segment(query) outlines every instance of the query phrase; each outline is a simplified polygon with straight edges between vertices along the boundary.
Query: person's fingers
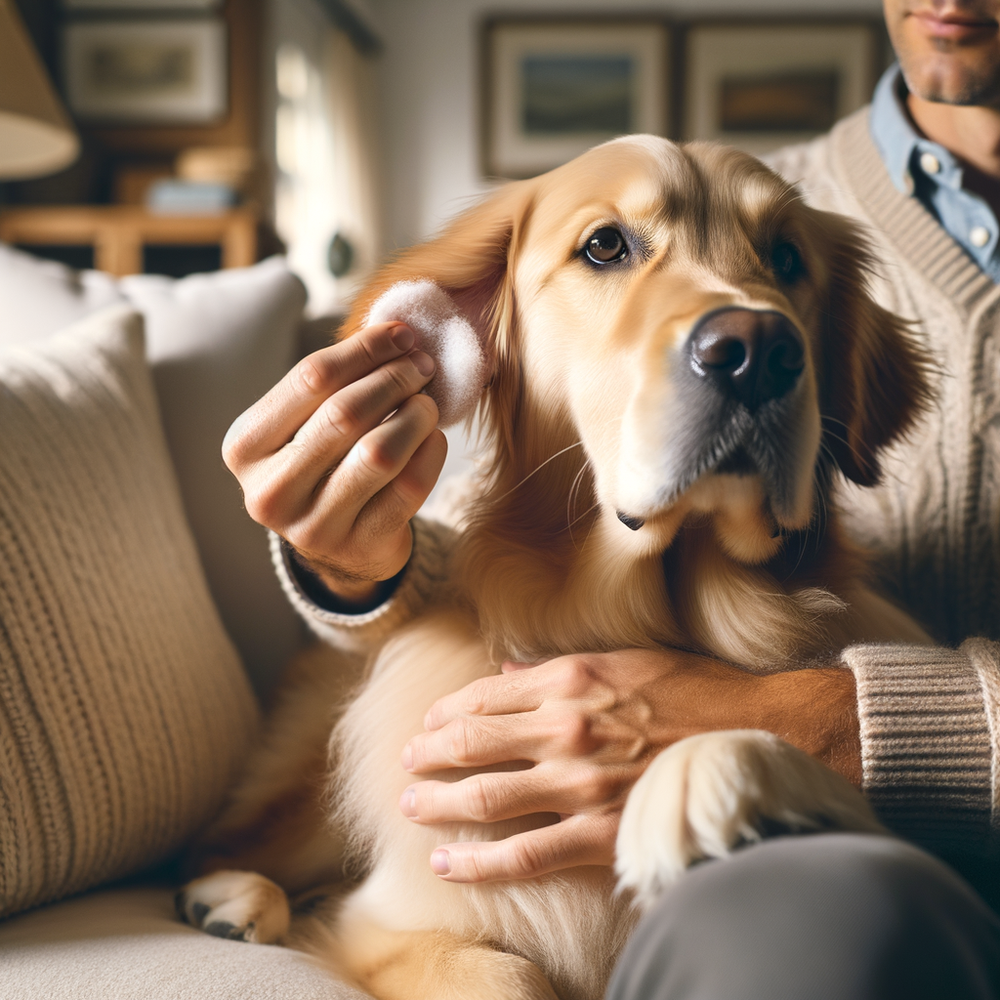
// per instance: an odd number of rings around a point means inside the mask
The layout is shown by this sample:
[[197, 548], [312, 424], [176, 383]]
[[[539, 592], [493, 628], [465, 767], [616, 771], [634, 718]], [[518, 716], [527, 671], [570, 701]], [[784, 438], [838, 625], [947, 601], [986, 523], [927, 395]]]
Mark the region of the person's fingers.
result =
[[294, 435], [289, 444], [308, 453], [317, 452], [324, 456], [328, 468], [337, 462], [362, 436], [381, 422], [409, 397], [419, 392], [433, 374], [435, 364], [429, 355], [416, 351], [403, 357], [392, 360], [324, 399]]
[[439, 700], [428, 711], [424, 720], [425, 730], [437, 729], [454, 719], [468, 715], [497, 715], [532, 711], [539, 708], [545, 700], [551, 698], [583, 700], [593, 696], [599, 690], [605, 696], [609, 689], [596, 678], [588, 657], [569, 655], [531, 664], [517, 664], [515, 669], [506, 669], [513, 664], [503, 663], [503, 673], [482, 678]]
[[233, 422], [224, 440], [223, 455], [228, 466], [236, 474], [243, 465], [275, 452], [286, 444], [325, 399], [388, 362], [408, 353], [414, 345], [414, 334], [407, 326], [396, 323], [387, 323], [374, 326], [344, 341], [311, 354], [294, 366], [279, 383]]
[[403, 750], [402, 761], [404, 769], [417, 774], [453, 767], [478, 767], [519, 760], [534, 760], [545, 741], [536, 728], [525, 724], [525, 716], [512, 715], [481, 718], [464, 718], [454, 720], [441, 729], [413, 737]]
[[514, 661], [510, 660], [504, 661], [501, 665], [501, 670], [504, 674], [532, 668], [539, 665], [540, 663], [545, 662], [545, 657], [537, 661], [531, 662]]
[[454, 719], [442, 728], [413, 737], [404, 748], [402, 760], [405, 769], [414, 773], [425, 773], [451, 767], [478, 767], [522, 760], [578, 759], [599, 749], [604, 741], [595, 730], [594, 720], [584, 714], [570, 710], [554, 709], [550, 711], [490, 716], [471, 716]]
[[[412, 550], [412, 536], [410, 522], [432, 489], [442, 468], [447, 452], [447, 438], [436, 426], [417, 447], [399, 474], [377, 492], [357, 514], [352, 525], [345, 529], [345, 511], [328, 501], [325, 518], [312, 518], [307, 527], [300, 526], [290, 532], [290, 539], [305, 556], [319, 563], [324, 577], [329, 576], [328, 584], [339, 594], [346, 595], [345, 580], [353, 586], [362, 581], [377, 581], [391, 579], [406, 565]], [[433, 409], [428, 418], [432, 425], [437, 423], [436, 409], [427, 397], [415, 397], [420, 402], [407, 402], [406, 406], [429, 406]]]
[[366, 455], [378, 454], [378, 468], [359, 460], [355, 449], [331, 475], [325, 477], [297, 511], [290, 512], [286, 497], [272, 500], [272, 509], [267, 510], [258, 495], [244, 494], [244, 502], [250, 516], [278, 532], [322, 574], [325, 581], [337, 591], [335, 579], [358, 582], [389, 579], [402, 569], [409, 557], [412, 543], [408, 511], [397, 511], [396, 516], [377, 517], [367, 512], [359, 519], [359, 511], [397, 475], [403, 471], [437, 424], [437, 405], [427, 396], [411, 396], [392, 416], [372, 432], [377, 442], [365, 445]]
[[[314, 516], [324, 519], [334, 513], [355, 522], [369, 502], [404, 471], [417, 451], [433, 432], [438, 421], [438, 411], [433, 399], [424, 395], [413, 395], [403, 401], [393, 414], [360, 438], [314, 494]], [[404, 515], [399, 521], [409, 520]]]
[[438, 479], [447, 455], [448, 444], [445, 434], [435, 427], [413, 452], [401, 471], [373, 496], [359, 513], [356, 520], [357, 530], [365, 535], [376, 535], [410, 520], [424, 503]]
[[[298, 518], [306, 506], [312, 503], [318, 486], [348, 456], [363, 464], [370, 457], [376, 465], [399, 464], [380, 447], [387, 434], [376, 434], [365, 444], [364, 436], [374, 430], [418, 392], [426, 382], [433, 363], [428, 355], [416, 353], [394, 360], [324, 400], [307, 419], [291, 440], [276, 452], [244, 467], [240, 478], [251, 515], [271, 527], [283, 512], [286, 520]], [[353, 498], [352, 515], [385, 483], [377, 475], [371, 487]], [[421, 429], [408, 451], [413, 450], [431, 430]], [[401, 422], [395, 421], [390, 430], [396, 430]]]
[[477, 882], [528, 878], [577, 865], [609, 865], [613, 863], [615, 839], [619, 817], [617, 812], [579, 814], [554, 824], [493, 842], [460, 843], [444, 845], [433, 852], [430, 859], [431, 869], [443, 880], [458, 882]]
[[528, 670], [484, 677], [474, 681], [458, 691], [453, 692], [434, 703], [425, 715], [424, 726], [429, 731], [439, 729], [453, 720], [467, 716], [507, 715], [522, 712], [530, 712], [539, 708], [548, 692], [547, 680]]
[[425, 824], [452, 822], [490, 823], [538, 813], [576, 814], [590, 808], [606, 805], [621, 798], [635, 776], [623, 774], [620, 770], [584, 764], [564, 764], [560, 762], [512, 772], [489, 772], [473, 775], [456, 782], [426, 781], [416, 783], [405, 790], [399, 801], [400, 810], [414, 822]]

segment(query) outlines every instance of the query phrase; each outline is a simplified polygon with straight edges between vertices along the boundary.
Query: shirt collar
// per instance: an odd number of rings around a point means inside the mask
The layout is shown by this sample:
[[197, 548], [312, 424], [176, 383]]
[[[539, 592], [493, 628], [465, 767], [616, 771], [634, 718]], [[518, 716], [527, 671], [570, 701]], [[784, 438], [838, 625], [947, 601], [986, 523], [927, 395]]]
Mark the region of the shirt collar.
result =
[[920, 135], [912, 123], [905, 105], [906, 86], [898, 63], [894, 63], [883, 74], [876, 87], [871, 104], [870, 131], [893, 183], [900, 192], [909, 195], [914, 194], [915, 183], [914, 172], [918, 173], [918, 180], [929, 179], [920, 165], [921, 156], [928, 154], [936, 160], [939, 168], [934, 174], [933, 182], [959, 191], [962, 187], [962, 168], [953, 155], [944, 147]]

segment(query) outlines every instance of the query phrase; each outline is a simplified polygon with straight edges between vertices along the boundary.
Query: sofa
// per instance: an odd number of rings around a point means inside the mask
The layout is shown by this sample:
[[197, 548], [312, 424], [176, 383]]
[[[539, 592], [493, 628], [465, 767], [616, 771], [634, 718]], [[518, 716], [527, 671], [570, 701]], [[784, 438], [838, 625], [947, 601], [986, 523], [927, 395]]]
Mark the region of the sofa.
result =
[[96, 272], [78, 272], [0, 244], [0, 996], [5, 1000], [151, 998], [345, 1000], [363, 995], [330, 979], [298, 952], [210, 937], [181, 923], [174, 913], [171, 861], [219, 809], [259, 731], [262, 708], [284, 662], [308, 641], [273, 575], [265, 533], [244, 514], [239, 488], [220, 461], [220, 442], [231, 421], [282, 376], [293, 359], [305, 292], [279, 257], [245, 269], [174, 279], [144, 275], [118, 279]]

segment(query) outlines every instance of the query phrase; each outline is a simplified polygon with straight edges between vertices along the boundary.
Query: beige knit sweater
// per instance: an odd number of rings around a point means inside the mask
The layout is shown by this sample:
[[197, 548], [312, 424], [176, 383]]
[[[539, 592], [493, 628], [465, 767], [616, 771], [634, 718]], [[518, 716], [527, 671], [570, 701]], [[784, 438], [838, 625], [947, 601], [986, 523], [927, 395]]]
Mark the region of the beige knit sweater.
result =
[[[830, 134], [808, 144], [779, 151], [770, 161], [787, 178], [799, 184], [811, 204], [851, 216], [870, 226], [881, 271], [874, 290], [884, 306], [917, 322], [916, 332], [939, 365], [937, 405], [911, 436], [884, 458], [885, 484], [873, 490], [845, 488], [840, 501], [851, 531], [874, 552], [885, 586], [944, 644], [940, 647], [860, 646], [846, 650], [842, 659], [857, 677], [865, 790], [885, 821], [900, 833], [938, 847], [988, 851], [993, 830], [1000, 831], [1000, 646], [991, 640], [1000, 639], [1000, 291], [918, 203], [895, 190], [869, 136], [867, 108], [837, 125]], [[276, 543], [276, 565], [291, 601], [324, 640], [356, 648], [375, 642], [419, 610], [446, 576], [449, 535], [445, 527], [417, 520], [413, 559], [394, 599], [366, 616], [336, 615], [317, 608], [298, 588]]]

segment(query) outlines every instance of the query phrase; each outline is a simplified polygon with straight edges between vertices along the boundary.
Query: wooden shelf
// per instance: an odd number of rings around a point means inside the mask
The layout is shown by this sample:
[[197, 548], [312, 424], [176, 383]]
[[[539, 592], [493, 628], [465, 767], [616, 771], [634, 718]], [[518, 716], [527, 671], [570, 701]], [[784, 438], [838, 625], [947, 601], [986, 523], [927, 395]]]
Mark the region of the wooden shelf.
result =
[[0, 241], [29, 247], [33, 245], [93, 245], [95, 268], [119, 276], [143, 272], [143, 247], [147, 245], [219, 245], [221, 252], [222, 266], [227, 268], [249, 266], [257, 260], [257, 217], [250, 209], [238, 209], [215, 215], [187, 215], [153, 214], [140, 206], [66, 206], [10, 208], [0, 212]]

